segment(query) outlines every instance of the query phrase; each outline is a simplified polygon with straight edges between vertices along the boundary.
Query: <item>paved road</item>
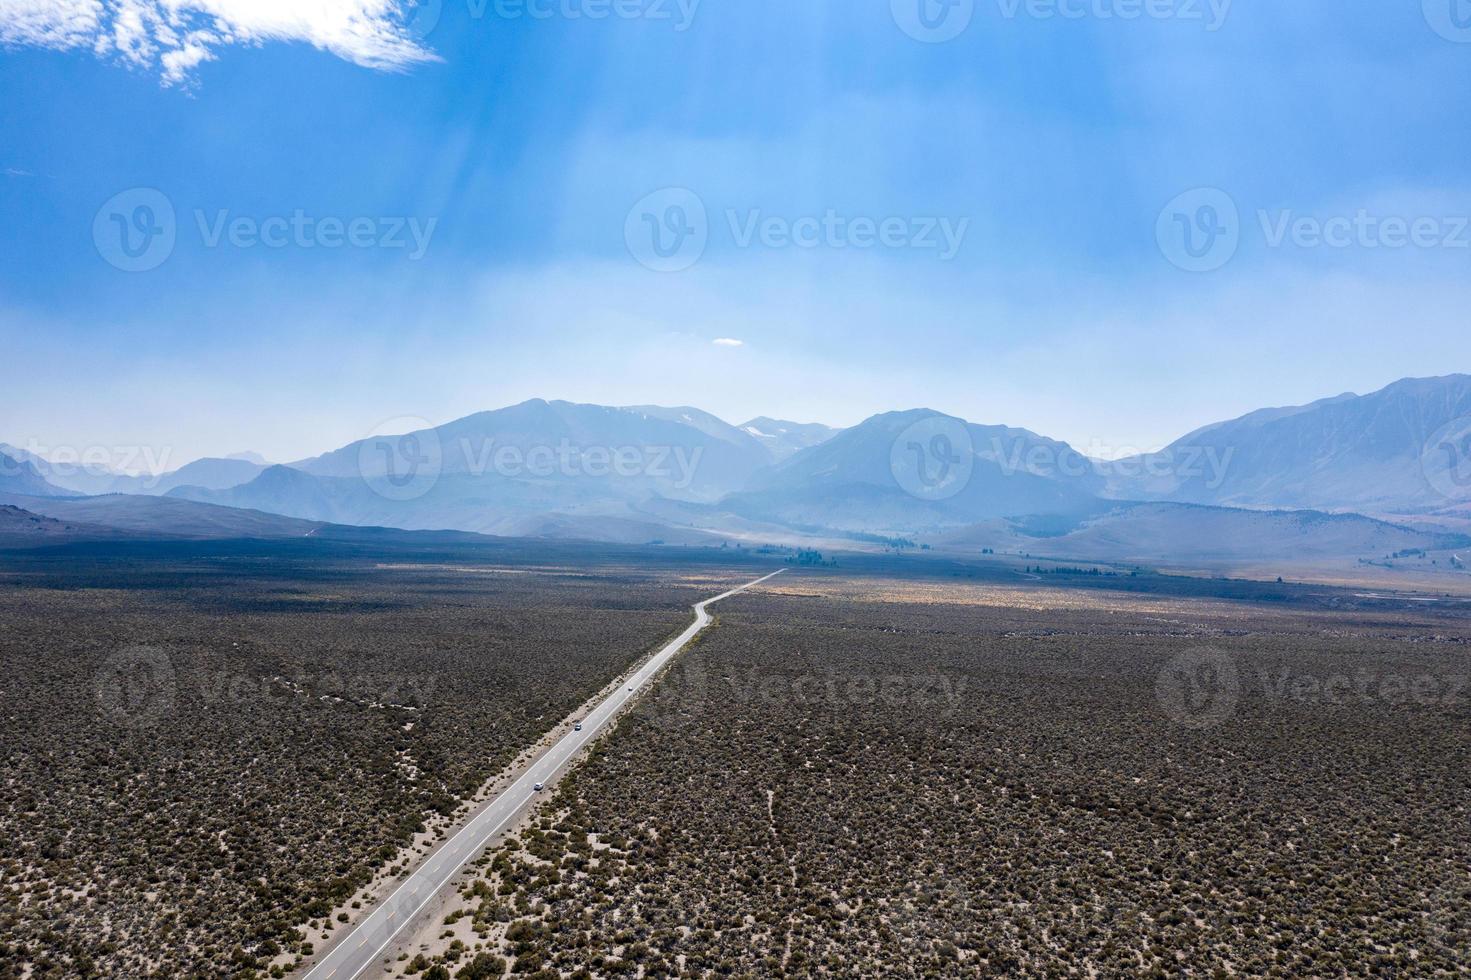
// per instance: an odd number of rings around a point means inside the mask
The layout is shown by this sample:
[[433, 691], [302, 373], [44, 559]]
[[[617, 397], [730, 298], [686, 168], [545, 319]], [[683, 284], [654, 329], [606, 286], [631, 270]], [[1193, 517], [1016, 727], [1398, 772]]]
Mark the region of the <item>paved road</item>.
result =
[[622, 684], [582, 720], [583, 730], [569, 732], [451, 839], [436, 851], [376, 909], [304, 975], [303, 980], [353, 980], [379, 959], [398, 935], [452, 878], [499, 832], [527, 810], [539, 795], [533, 788], [538, 782], [549, 786], [564, 767], [642, 688], [712, 620], [705, 607], [745, 591], [779, 574], [781, 570], [695, 605], [695, 621]]

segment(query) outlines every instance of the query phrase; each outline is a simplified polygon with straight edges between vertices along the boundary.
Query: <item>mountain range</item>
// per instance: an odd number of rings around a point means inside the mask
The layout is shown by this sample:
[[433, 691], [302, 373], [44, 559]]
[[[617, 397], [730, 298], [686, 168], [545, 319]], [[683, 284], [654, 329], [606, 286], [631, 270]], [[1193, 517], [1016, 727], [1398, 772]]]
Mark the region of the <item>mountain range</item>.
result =
[[1456, 375], [1442, 378], [1402, 380], [1368, 396], [1345, 394], [1296, 407], [1265, 409], [1189, 433], [1159, 453], [1120, 461], [1101, 469], [1110, 477], [1110, 496], [1260, 508], [1308, 508], [1414, 514], [1440, 511], [1471, 502], [1471, 463], [1467, 459], [1467, 437], [1471, 430], [1471, 376]]
[[[176, 470], [154, 475], [121, 474], [96, 463], [55, 462], [33, 452], [0, 443], [0, 459], [9, 460], [12, 468], [27, 465], [49, 485], [46, 492], [52, 495], [80, 495], [131, 494], [161, 496], [179, 487], [194, 486], [212, 489], [225, 489], [245, 483], [259, 475], [269, 465], [258, 454], [245, 453], [223, 458], [206, 458], [194, 461]], [[0, 487], [4, 487], [5, 472], [0, 469]]]
[[[1079, 555], [1235, 554], [1266, 550], [1350, 554], [1448, 545], [1471, 513], [1471, 376], [1403, 380], [1368, 396], [1346, 394], [1297, 407], [1264, 409], [1192, 432], [1157, 453], [1110, 461], [1089, 459], [1067, 444], [1024, 429], [972, 422], [926, 409], [881, 413], [847, 430], [762, 417], [735, 426], [693, 407], [608, 407], [537, 399], [422, 430], [373, 436], [311, 458], [275, 467], [252, 455], [200, 460], [168, 473], [144, 477], [58, 464], [0, 444], [0, 496], [32, 513], [87, 525], [109, 524], [139, 530], [171, 517], [129, 502], [143, 496], [321, 524], [698, 545], [726, 540], [922, 541], [939, 548], [1024, 550], [1043, 540]], [[1303, 512], [1291, 517], [1262, 517], [1261, 510]], [[301, 535], [310, 529], [286, 524], [281, 533]]]

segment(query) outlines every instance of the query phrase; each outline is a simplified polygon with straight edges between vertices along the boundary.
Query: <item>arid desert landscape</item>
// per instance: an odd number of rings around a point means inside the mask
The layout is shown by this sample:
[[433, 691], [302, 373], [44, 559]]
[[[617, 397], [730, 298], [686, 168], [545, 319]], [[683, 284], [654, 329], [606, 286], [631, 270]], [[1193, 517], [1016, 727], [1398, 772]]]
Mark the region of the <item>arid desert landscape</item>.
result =
[[573, 568], [511, 546], [356, 553], [342, 548], [231, 553], [198, 548], [9, 556], [0, 575], [6, 685], [2, 961], [7, 976], [299, 975], [460, 825], [562, 721], [687, 622], [689, 605], [774, 566], [784, 573], [715, 607], [715, 620], [531, 807], [461, 871], [441, 901], [398, 936], [369, 976], [1134, 975], [1454, 975], [1469, 968], [1471, 669], [1464, 609], [1304, 585], [1216, 588], [1208, 581], [1151, 576], [1037, 576], [993, 565], [949, 572], [897, 560], [851, 571], [762, 556], [609, 552]]

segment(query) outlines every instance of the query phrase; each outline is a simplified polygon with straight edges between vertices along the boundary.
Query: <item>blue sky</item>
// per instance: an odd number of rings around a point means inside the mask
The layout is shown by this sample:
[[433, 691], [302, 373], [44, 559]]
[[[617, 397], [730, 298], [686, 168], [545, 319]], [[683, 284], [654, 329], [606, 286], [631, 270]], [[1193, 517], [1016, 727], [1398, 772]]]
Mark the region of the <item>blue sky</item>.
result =
[[[0, 440], [26, 446], [165, 446], [174, 461], [250, 448], [287, 460], [341, 445], [403, 415], [436, 422], [535, 396], [614, 403], [696, 404], [737, 422], [758, 413], [849, 425], [877, 411], [925, 405], [977, 420], [1025, 426], [1104, 455], [1149, 448], [1221, 417], [1471, 366], [1471, 233], [1465, 100], [1471, 64], [1471, 3], [1293, 5], [1189, 0], [977, 0], [930, 19], [958, 35], [927, 43], [913, 0], [620, 0], [623, 15], [589, 18], [613, 0], [533, 0], [545, 18], [487, 0], [444, 0], [415, 16], [388, 0], [182, 0], [11, 0], [0, 12], [0, 314], [9, 371], [0, 394]], [[171, 251], [148, 271], [122, 271], [118, 236], [139, 216], [139, 187], [159, 193], [173, 212]], [[703, 250], [660, 260], [638, 236], [647, 216], [696, 222]], [[1195, 259], [1168, 235], [1207, 235], [1213, 214], [1229, 233]], [[1236, 215], [1205, 212], [1200, 188], [1219, 189]]]

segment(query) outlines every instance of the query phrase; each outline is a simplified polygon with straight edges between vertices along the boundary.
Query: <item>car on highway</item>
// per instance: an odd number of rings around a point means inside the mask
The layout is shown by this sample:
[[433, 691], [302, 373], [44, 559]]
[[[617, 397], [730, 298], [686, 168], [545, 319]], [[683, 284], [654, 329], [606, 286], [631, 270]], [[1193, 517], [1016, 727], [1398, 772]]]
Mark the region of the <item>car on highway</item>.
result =
[[574, 731], [582, 731], [583, 727], [582, 723], [578, 722], [580, 723], [575, 723], [574, 727]]
[[544, 784], [540, 782], [535, 783], [533, 788], [535, 792], [539, 792], [543, 790]]

